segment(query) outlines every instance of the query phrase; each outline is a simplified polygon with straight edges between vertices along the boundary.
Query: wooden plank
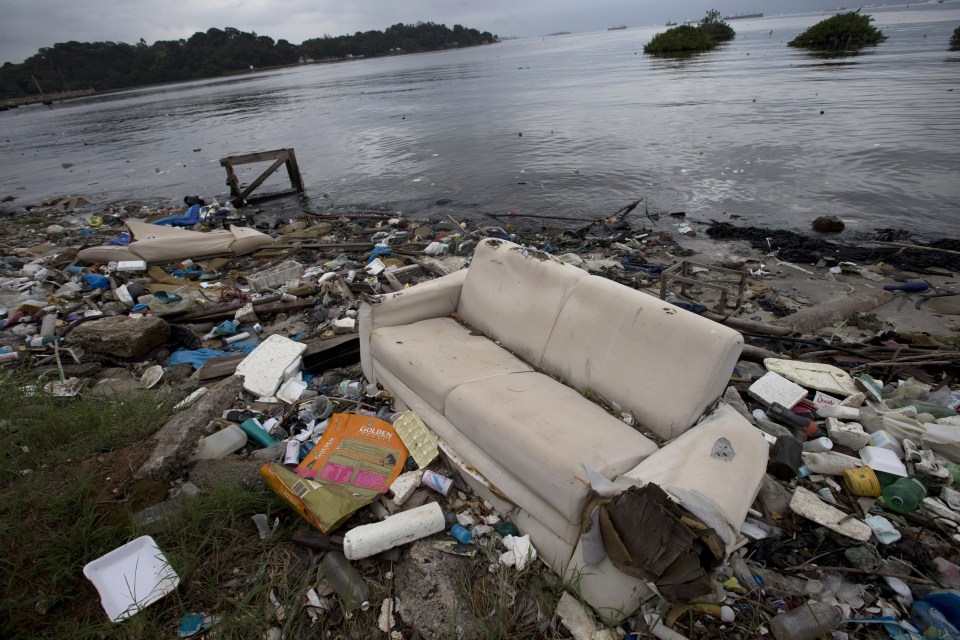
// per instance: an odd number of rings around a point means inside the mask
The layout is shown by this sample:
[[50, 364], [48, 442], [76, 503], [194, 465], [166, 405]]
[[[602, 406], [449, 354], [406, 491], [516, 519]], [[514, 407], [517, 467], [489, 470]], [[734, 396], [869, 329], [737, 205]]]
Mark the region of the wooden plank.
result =
[[250, 194], [253, 191], [258, 187], [281, 166], [285, 163], [285, 159], [279, 158], [274, 162], [256, 179], [242, 191], [239, 197], [241, 201], [245, 200]]
[[220, 159], [221, 166], [225, 167], [229, 165], [233, 166], [277, 159], [282, 154], [285, 156], [287, 149], [282, 148], [273, 150], [225, 157]]
[[201, 366], [197, 373], [197, 377], [202, 381], [228, 376], [233, 374], [240, 363], [246, 356], [246, 354], [239, 354], [235, 356], [228, 356], [209, 359]]

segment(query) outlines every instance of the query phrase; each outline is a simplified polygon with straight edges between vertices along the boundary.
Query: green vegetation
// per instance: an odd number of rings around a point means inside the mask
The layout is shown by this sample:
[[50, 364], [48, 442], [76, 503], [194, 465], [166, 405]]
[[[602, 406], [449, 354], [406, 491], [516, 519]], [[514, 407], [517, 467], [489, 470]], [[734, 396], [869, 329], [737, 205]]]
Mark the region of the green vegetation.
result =
[[950, 40], [949, 49], [952, 51], [960, 50], [960, 25], [954, 31]]
[[734, 39], [736, 34], [735, 30], [727, 23], [721, 19], [721, 13], [717, 10], [713, 9], [708, 11], [705, 17], [699, 22], [699, 28], [712, 38], [718, 42], [722, 42]]
[[148, 84], [213, 77], [260, 68], [314, 61], [323, 61], [428, 51], [475, 45], [498, 41], [495, 35], [456, 25], [451, 30], [442, 24], [420, 22], [415, 25], [396, 24], [383, 31], [356, 32], [352, 35], [309, 39], [298, 45], [228, 27], [223, 30], [215, 28], [196, 33], [187, 39], [159, 41], [149, 46], [142, 38], [137, 45], [112, 42], [83, 43], [72, 41], [41, 49], [21, 64], [5, 63], [0, 69], [0, 95], [11, 98], [38, 94], [37, 88], [31, 77], [36, 78], [45, 93], [90, 88], [100, 91]]
[[710, 50], [714, 48], [721, 42], [733, 39], [735, 35], [735, 30], [720, 18], [720, 12], [714, 9], [707, 12], [706, 16], [702, 19], [697, 27], [682, 25], [671, 28], [665, 32], [656, 34], [644, 47], [644, 53], [653, 54], [671, 54], [686, 53]]
[[675, 53], [704, 51], [717, 47], [717, 42], [711, 38], [708, 34], [699, 28], [686, 25], [681, 25], [670, 29], [665, 32], [656, 34], [644, 47], [644, 53], [652, 54]]
[[875, 45], [887, 39], [880, 30], [871, 25], [872, 17], [851, 12], [833, 16], [812, 26], [787, 44], [790, 46], [825, 51], [837, 51], [854, 50], [867, 45]]

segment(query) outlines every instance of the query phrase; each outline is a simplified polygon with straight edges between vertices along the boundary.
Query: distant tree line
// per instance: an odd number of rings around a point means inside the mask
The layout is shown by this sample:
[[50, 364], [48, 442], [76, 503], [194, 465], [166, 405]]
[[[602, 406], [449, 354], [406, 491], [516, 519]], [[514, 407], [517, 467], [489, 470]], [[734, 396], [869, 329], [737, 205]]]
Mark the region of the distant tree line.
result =
[[72, 41], [44, 48], [20, 64], [4, 63], [0, 70], [0, 95], [10, 98], [38, 94], [38, 83], [45, 93], [91, 88], [100, 91], [157, 83], [207, 78], [258, 68], [309, 62], [429, 51], [497, 42], [497, 35], [455, 25], [452, 30], [441, 24], [420, 21], [414, 25], [395, 24], [384, 31], [357, 32], [353, 35], [314, 38], [297, 45], [229, 27], [198, 32], [187, 39], [159, 41], [150, 46], [142, 39], [135, 45], [113, 42], [84, 43]]

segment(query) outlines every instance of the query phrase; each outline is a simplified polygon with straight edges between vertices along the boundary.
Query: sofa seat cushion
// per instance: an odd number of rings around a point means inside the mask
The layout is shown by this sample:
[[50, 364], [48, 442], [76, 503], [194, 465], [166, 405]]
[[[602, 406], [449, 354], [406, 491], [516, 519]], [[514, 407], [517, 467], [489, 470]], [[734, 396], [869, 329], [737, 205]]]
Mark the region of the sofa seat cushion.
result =
[[445, 414], [463, 435], [571, 522], [579, 522], [590, 489], [586, 478], [585, 465], [610, 480], [630, 469], [658, 449], [653, 442], [568, 387], [543, 374], [530, 372], [478, 379], [460, 384], [447, 396]]
[[377, 328], [370, 333], [370, 353], [380, 366], [387, 369], [436, 410], [443, 413], [445, 400], [449, 392], [458, 386], [468, 382], [510, 373], [533, 371], [530, 366], [482, 335], [476, 335], [452, 318], [436, 318], [405, 325]]

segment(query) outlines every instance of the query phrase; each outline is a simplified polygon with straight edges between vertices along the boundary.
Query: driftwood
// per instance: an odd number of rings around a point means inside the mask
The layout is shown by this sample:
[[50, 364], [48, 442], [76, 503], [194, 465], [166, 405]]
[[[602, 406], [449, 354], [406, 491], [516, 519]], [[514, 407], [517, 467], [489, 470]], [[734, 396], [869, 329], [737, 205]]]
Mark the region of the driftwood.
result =
[[832, 299], [815, 306], [802, 309], [794, 314], [778, 319], [774, 324], [788, 329], [788, 333], [801, 334], [810, 334], [823, 327], [831, 325], [835, 322], [847, 320], [857, 313], [870, 311], [888, 302], [894, 298], [894, 293], [878, 289], [865, 291], [851, 295]]
[[783, 327], [723, 315], [708, 311], [702, 314], [702, 316], [719, 323], [744, 332], [749, 333], [771, 336], [785, 336], [791, 334], [791, 328]]

